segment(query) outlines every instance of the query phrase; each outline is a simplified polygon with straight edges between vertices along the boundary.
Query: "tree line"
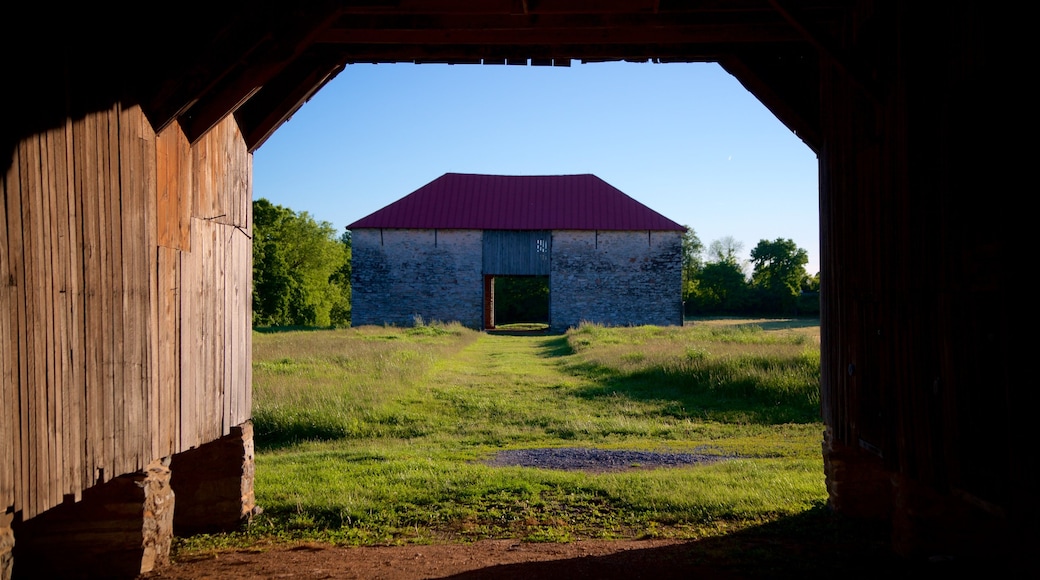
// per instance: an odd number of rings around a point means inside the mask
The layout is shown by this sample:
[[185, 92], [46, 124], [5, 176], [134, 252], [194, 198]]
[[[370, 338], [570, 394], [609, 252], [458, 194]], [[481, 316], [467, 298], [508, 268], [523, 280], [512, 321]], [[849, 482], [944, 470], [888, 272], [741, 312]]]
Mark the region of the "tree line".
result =
[[[306, 212], [297, 212], [262, 198], [253, 201], [253, 327], [325, 327], [350, 325], [351, 310], [351, 232], [338, 233], [329, 222], [317, 220]], [[761, 240], [750, 253], [750, 276], [739, 257], [743, 245], [729, 237], [713, 241], [706, 248], [688, 225], [682, 239], [682, 297], [685, 315], [819, 315], [819, 274], [811, 276], [806, 272], [807, 252], [788, 239]], [[518, 295], [517, 304], [521, 304], [525, 292], [546, 292], [543, 284], [532, 290], [524, 286], [510, 290]], [[532, 300], [538, 305], [546, 300]]]
[[254, 327], [276, 327], [303, 326], [324, 327], [349, 325], [351, 308], [351, 239], [349, 230], [337, 236], [337, 231], [329, 222], [317, 220], [304, 211], [299, 213], [261, 198], [253, 201], [253, 288], [252, 299]]
[[713, 241], [705, 248], [693, 229], [687, 226], [682, 241], [682, 294], [684, 314], [693, 315], [815, 316], [819, 314], [819, 273], [810, 276], [804, 267], [808, 262], [807, 252], [790, 239], [760, 240], [750, 253], [750, 277], [747, 273], [748, 265], [741, 263], [739, 256], [744, 246], [730, 236]]

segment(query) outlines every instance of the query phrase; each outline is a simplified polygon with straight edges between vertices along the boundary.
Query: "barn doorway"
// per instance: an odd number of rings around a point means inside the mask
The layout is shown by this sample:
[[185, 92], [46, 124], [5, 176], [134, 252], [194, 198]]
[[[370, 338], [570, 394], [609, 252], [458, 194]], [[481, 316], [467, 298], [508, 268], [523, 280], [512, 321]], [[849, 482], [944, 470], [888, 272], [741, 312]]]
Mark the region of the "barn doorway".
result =
[[529, 331], [543, 331], [549, 327], [549, 303], [550, 299], [549, 284], [549, 276], [487, 276], [485, 300], [488, 314], [486, 325], [487, 329], [495, 329]]

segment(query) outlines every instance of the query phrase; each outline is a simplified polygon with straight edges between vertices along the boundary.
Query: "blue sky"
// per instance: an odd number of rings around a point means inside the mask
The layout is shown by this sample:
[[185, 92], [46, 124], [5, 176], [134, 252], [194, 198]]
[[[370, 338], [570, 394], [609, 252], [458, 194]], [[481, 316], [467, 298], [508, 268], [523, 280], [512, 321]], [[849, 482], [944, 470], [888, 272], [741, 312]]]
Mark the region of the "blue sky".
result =
[[255, 151], [253, 195], [330, 223], [339, 230], [448, 172], [529, 175], [592, 173], [672, 220], [692, 227], [705, 246], [728, 235], [742, 244], [744, 259], [761, 239], [789, 238], [809, 253], [808, 273], [819, 270], [818, 168], [816, 155], [721, 67], [712, 63], [575, 63], [570, 67], [384, 64], [348, 66]]

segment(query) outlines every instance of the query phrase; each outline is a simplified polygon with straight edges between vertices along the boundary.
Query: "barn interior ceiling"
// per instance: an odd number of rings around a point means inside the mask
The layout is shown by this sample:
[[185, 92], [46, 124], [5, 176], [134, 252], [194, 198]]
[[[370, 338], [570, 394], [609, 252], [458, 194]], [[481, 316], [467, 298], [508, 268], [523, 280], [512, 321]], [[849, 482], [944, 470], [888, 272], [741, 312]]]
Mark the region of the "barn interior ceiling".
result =
[[[14, 97], [23, 108], [54, 117], [54, 100], [67, 92], [77, 97], [63, 105], [71, 116], [109, 105], [115, 100], [140, 103], [157, 129], [178, 121], [192, 142], [230, 113], [236, 116], [250, 150], [254, 150], [324, 85], [352, 63], [432, 63], [493, 65], [558, 66], [601, 61], [668, 62], [717, 62], [736, 77], [814, 150], [818, 148], [818, 58], [826, 58], [867, 81], [872, 77], [835, 43], [852, 7], [846, 0], [319, 0], [305, 2], [248, 3], [187, 1], [170, 10], [142, 9], [140, 3], [116, 2], [101, 12], [96, 6], [72, 5], [55, 14], [40, 6], [27, 7], [5, 19], [9, 28], [47, 31], [27, 45], [22, 36], [5, 35], [6, 53], [22, 56], [9, 66], [26, 90]], [[38, 114], [5, 120], [22, 136], [38, 129]], [[552, 107], [550, 101], [531, 105]]]

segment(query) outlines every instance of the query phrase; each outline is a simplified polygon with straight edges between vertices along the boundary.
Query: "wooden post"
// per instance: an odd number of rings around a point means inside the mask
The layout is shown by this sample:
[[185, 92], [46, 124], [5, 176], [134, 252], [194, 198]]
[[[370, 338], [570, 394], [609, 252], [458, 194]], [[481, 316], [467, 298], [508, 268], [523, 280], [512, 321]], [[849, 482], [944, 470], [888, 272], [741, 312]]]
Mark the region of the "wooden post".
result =
[[485, 275], [484, 280], [484, 323], [485, 329], [490, 330], [495, 329], [495, 320], [494, 313], [495, 309], [494, 300], [494, 275]]

